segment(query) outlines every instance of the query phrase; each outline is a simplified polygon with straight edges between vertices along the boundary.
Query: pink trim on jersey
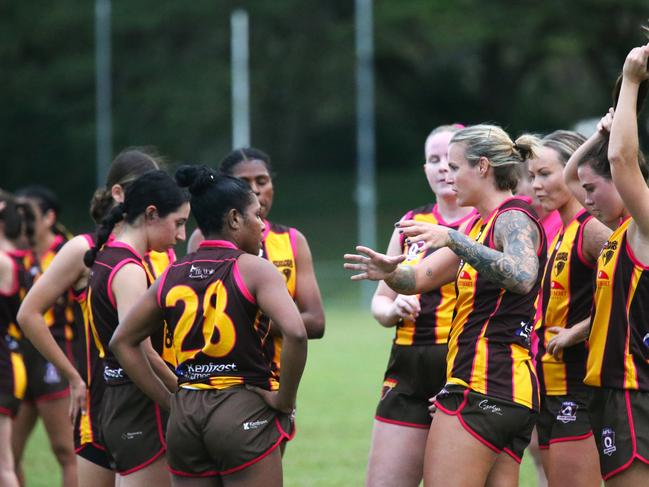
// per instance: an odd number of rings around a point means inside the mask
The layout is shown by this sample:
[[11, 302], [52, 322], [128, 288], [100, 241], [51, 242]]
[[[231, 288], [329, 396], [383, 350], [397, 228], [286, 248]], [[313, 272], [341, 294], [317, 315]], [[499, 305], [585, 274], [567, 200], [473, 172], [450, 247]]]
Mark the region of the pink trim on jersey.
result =
[[463, 217], [459, 219], [452, 222], [447, 222], [439, 212], [437, 202], [432, 209], [432, 213], [435, 217], [440, 225], [448, 227], [456, 226], [460, 226], [466, 221], [477, 214], [477, 210], [473, 209], [473, 210]]
[[264, 225], [264, 230], [262, 236], [262, 241], [263, 239], [264, 241], [270, 232], [270, 223], [268, 220], [264, 219], [263, 221]]
[[292, 249], [294, 260], [297, 261], [297, 232], [295, 228], [289, 228], [289, 231], [288, 231]]
[[236, 283], [239, 289], [245, 298], [253, 304], [255, 305], [257, 304], [256, 300], [252, 295], [248, 289], [241, 275], [239, 270], [238, 261], [235, 261], [233, 269], [233, 275]]
[[593, 432], [589, 431], [588, 433], [582, 435], [556, 438], [549, 440], [549, 445], [556, 443], [579, 441], [587, 439], [593, 436]]
[[[18, 265], [13, 258], [10, 252], [2, 252], [7, 255], [11, 262], [12, 267], [14, 276], [13, 277], [13, 285], [10, 291], [6, 292], [7, 293], [0, 291], [0, 296], [10, 297], [16, 294], [19, 290], [19, 269]], [[20, 254], [14, 251], [14, 255], [20, 256]]]
[[95, 246], [94, 240], [91, 234], [85, 233], [87, 234], [82, 234], [79, 236], [83, 237], [91, 248]]
[[558, 232], [562, 225], [562, 222], [559, 214], [557, 210], [553, 210], [553, 211], [549, 213], [542, 219], [539, 220], [545, 232], [548, 243], [552, 241]]
[[[591, 269], [595, 269], [597, 265], [596, 262], [589, 262], [586, 258], [583, 253], [583, 235], [586, 224], [593, 218], [591, 214], [581, 225], [578, 234], [579, 243], [577, 251], [578, 256], [581, 262], [587, 267]], [[584, 209], [578, 213], [578, 216], [587, 211]]]
[[172, 263], [176, 261], [177, 259], [177, 257], [174, 249], [173, 248], [169, 248], [166, 252], [170, 263]]
[[375, 415], [374, 419], [377, 421], [398, 426], [414, 428], [423, 429], [429, 429], [431, 424], [422, 424], [412, 423], [394, 420], [385, 418]]
[[205, 240], [199, 244], [199, 248], [208, 247], [212, 247], [227, 248], [239, 250], [237, 246], [233, 242], [225, 240]]
[[115, 240], [111, 242], [109, 241], [106, 245], [107, 247], [111, 247], [124, 248], [129, 250], [136, 256], [141, 260], [145, 259], [132, 247], [128, 244], [122, 241], [119, 241]]
[[141, 464], [128, 470], [124, 471], [117, 471], [121, 476], [126, 476], [142, 469], [153, 463], [155, 461], [162, 455], [166, 453], [166, 449], [167, 448], [163, 447], [153, 456], [148, 460]]
[[635, 255], [629, 243], [628, 237], [626, 240], [626, 249], [629, 256], [629, 257], [634, 264], [639, 267], [643, 270], [649, 270], [649, 265], [646, 265], [640, 262]]
[[121, 261], [114, 267], [109, 275], [107, 286], [107, 291], [109, 299], [111, 303], [115, 309], [117, 308], [114, 296], [112, 289], [112, 282], [114, 277], [119, 270], [127, 264], [133, 263], [143, 268], [142, 262], [132, 258], [128, 258]]

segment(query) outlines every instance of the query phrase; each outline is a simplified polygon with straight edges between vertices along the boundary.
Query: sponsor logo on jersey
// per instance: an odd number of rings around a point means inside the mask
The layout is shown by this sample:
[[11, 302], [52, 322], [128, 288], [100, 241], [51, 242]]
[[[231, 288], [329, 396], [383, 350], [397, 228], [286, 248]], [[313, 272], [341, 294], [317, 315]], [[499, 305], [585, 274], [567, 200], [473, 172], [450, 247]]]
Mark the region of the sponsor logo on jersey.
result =
[[551, 281], [550, 290], [550, 295], [553, 297], [562, 297], [567, 296], [568, 292], [565, 288], [560, 282], [553, 280]]
[[293, 267], [293, 260], [291, 259], [287, 259], [285, 260], [273, 260], [272, 263], [277, 267]]
[[243, 430], [253, 430], [265, 425], [268, 424], [268, 420], [256, 420], [258, 421], [254, 421], [244, 422], [242, 426], [243, 426]]
[[576, 421], [576, 414], [578, 409], [578, 405], [576, 403], [568, 401], [564, 401], [556, 417], [557, 420], [565, 424]]
[[616, 451], [615, 440], [615, 432], [611, 428], [607, 427], [602, 429], [602, 452], [606, 455], [610, 456]]
[[121, 379], [125, 377], [124, 369], [120, 368], [116, 368], [116, 369], [106, 366], [105, 365], [103, 374], [105, 380], [116, 379]]
[[458, 276], [457, 283], [458, 287], [471, 287], [473, 284], [471, 275], [468, 271], [464, 270], [461, 270]]
[[236, 363], [222, 364], [209, 363], [207, 364], [188, 364], [190, 365], [183, 364], [177, 367], [176, 371], [178, 375], [186, 378], [190, 380], [200, 380], [208, 378], [219, 373], [230, 373], [238, 371]]
[[603, 270], [599, 270], [597, 274], [597, 287], [606, 287], [610, 286], [610, 278], [607, 273]]
[[190, 264], [190, 270], [188, 276], [191, 279], [205, 279], [209, 277], [215, 273], [215, 269], [203, 268]]

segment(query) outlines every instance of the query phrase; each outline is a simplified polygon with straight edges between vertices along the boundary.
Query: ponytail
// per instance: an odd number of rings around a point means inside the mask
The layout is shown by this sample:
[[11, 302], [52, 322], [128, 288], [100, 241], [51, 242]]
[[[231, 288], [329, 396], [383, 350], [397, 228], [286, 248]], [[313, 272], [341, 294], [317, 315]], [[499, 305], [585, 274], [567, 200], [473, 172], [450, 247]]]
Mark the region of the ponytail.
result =
[[95, 245], [86, 252], [84, 256], [84, 264], [90, 268], [94, 263], [98, 252], [108, 240], [116, 224], [124, 219], [125, 208], [124, 203], [119, 203], [104, 217], [96, 232]]

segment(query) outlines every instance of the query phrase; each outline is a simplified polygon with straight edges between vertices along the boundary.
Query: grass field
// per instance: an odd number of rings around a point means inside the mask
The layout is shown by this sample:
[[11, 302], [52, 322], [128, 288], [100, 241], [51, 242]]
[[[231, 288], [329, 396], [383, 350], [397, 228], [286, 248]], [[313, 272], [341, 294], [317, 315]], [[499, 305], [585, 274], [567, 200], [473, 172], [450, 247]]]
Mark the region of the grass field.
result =
[[[383, 329], [372, 320], [368, 313], [357, 309], [355, 296], [352, 292], [351, 303], [326, 303], [327, 319], [327, 331], [324, 340], [310, 342], [307, 368], [300, 388], [297, 418], [298, 431], [296, 437], [288, 446], [284, 461], [285, 485], [289, 487], [342, 487], [363, 485], [364, 473], [373, 415], [391, 342], [392, 331]], [[28, 487], [53, 487], [59, 484], [58, 468], [49, 450], [43, 430], [40, 426], [29, 444], [25, 461], [25, 469], [28, 479]], [[523, 464], [520, 486], [535, 486], [533, 470], [528, 458]]]

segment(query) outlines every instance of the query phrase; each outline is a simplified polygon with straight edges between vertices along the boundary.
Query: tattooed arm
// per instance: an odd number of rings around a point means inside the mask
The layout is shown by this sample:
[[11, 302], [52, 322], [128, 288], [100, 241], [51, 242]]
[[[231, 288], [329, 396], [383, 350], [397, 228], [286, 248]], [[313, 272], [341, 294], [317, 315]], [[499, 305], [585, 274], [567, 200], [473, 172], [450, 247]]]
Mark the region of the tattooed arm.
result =
[[447, 283], [455, 280], [459, 264], [459, 260], [456, 254], [447, 248], [441, 248], [431, 254], [414, 266], [401, 265], [389, 276], [385, 278], [385, 283], [391, 288], [398, 293], [407, 295], [428, 292], [438, 288]]
[[449, 231], [448, 247], [477, 270], [484, 277], [510, 291], [521, 294], [525, 294], [531, 291], [536, 281], [539, 270], [539, 264], [537, 252], [540, 242], [540, 235], [536, 224], [526, 215], [522, 211], [511, 210], [499, 215], [495, 223], [494, 234], [494, 242], [502, 251], [493, 249], [472, 240], [465, 235], [457, 231]]

